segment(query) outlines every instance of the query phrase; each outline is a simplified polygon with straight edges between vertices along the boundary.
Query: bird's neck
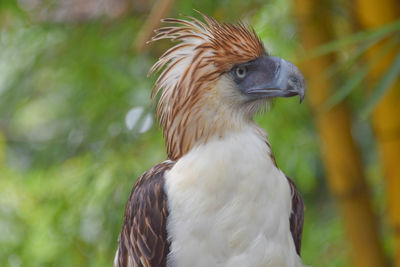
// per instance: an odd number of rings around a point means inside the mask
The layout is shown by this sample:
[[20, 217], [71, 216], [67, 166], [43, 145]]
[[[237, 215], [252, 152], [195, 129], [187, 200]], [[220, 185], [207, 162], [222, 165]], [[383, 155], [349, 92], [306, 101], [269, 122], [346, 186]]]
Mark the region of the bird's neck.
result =
[[225, 107], [221, 105], [213, 105], [213, 101], [208, 101], [204, 104], [198, 105], [202, 107], [193, 107], [190, 112], [179, 112], [175, 117], [173, 121], [163, 129], [163, 134], [165, 139], [169, 158], [173, 160], [177, 160], [193, 148], [197, 146], [205, 143], [212, 138], [224, 138], [227, 134], [240, 131], [249, 127], [254, 128], [260, 135], [265, 137], [265, 133], [253, 120], [241, 115], [237, 112], [233, 112], [229, 107]]
[[223, 138], [227, 134], [242, 131], [243, 129], [252, 128], [266, 139], [266, 133], [254, 122], [253, 117], [258, 110], [265, 108], [269, 103], [265, 100], [255, 101], [251, 104], [242, 102], [237, 88], [231, 85], [232, 82], [227, 78], [222, 78], [209, 85], [192, 92], [188, 99], [181, 97], [178, 102], [168, 102], [168, 104], [162, 105], [163, 109], [162, 120], [164, 138], [166, 142], [168, 157], [173, 160], [177, 160], [192, 149], [192, 148], [205, 143], [212, 138]]

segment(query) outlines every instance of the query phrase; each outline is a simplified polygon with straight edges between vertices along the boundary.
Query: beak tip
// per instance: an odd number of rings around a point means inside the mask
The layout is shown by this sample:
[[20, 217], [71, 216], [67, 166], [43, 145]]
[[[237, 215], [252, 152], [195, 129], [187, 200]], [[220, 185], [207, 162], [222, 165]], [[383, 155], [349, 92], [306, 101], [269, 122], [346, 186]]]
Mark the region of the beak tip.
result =
[[299, 96], [300, 100], [300, 105], [303, 101], [305, 96], [304, 94], [300, 94]]

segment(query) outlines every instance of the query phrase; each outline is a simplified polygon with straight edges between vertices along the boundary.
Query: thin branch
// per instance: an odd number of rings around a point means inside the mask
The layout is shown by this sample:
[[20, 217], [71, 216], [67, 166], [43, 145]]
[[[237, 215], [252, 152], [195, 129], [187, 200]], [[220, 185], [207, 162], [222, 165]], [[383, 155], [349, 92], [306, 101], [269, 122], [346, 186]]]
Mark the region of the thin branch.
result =
[[154, 29], [159, 25], [161, 19], [165, 17], [168, 13], [174, 4], [175, 0], [157, 0], [152, 9], [147, 19], [140, 30], [133, 44], [132, 45], [133, 49], [137, 52], [141, 52], [145, 50], [146, 46], [146, 42], [150, 39], [153, 34]]

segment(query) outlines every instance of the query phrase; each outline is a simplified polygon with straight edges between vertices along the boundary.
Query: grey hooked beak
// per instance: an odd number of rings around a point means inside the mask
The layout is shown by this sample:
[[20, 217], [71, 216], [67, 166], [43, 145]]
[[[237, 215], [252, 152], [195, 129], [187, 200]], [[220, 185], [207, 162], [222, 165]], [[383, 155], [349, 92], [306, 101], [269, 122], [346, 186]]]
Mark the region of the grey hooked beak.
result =
[[249, 86], [245, 90], [248, 95], [259, 97], [289, 97], [299, 95], [300, 99], [300, 104], [303, 100], [305, 95], [305, 81], [303, 75], [297, 67], [291, 63], [283, 59], [276, 57], [264, 57], [259, 59], [260, 61], [257, 67], [258, 74], [254, 82]]

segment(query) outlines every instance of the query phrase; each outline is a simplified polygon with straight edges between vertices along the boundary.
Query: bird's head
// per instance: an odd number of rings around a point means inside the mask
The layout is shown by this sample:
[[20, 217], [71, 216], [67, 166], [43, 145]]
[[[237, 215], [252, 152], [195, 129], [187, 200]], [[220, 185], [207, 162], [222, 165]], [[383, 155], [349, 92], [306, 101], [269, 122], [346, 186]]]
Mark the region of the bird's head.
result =
[[158, 29], [152, 40], [168, 39], [179, 42], [164, 53], [151, 69], [150, 73], [163, 69], [153, 88], [153, 99], [160, 93], [157, 109], [157, 115], [160, 122], [167, 145], [167, 151], [170, 158], [176, 160], [197, 145], [205, 142], [211, 137], [222, 137], [229, 131], [239, 130], [252, 123], [254, 114], [268, 104], [270, 99], [277, 97], [287, 97], [299, 95], [301, 102], [305, 93], [305, 81], [300, 71], [291, 63], [281, 58], [269, 56], [262, 43], [253, 30], [241, 24], [221, 24], [209, 17], [202, 14], [203, 21], [190, 17], [186, 20], [176, 19], [163, 19], [164, 23], [173, 24], [171, 26]]

